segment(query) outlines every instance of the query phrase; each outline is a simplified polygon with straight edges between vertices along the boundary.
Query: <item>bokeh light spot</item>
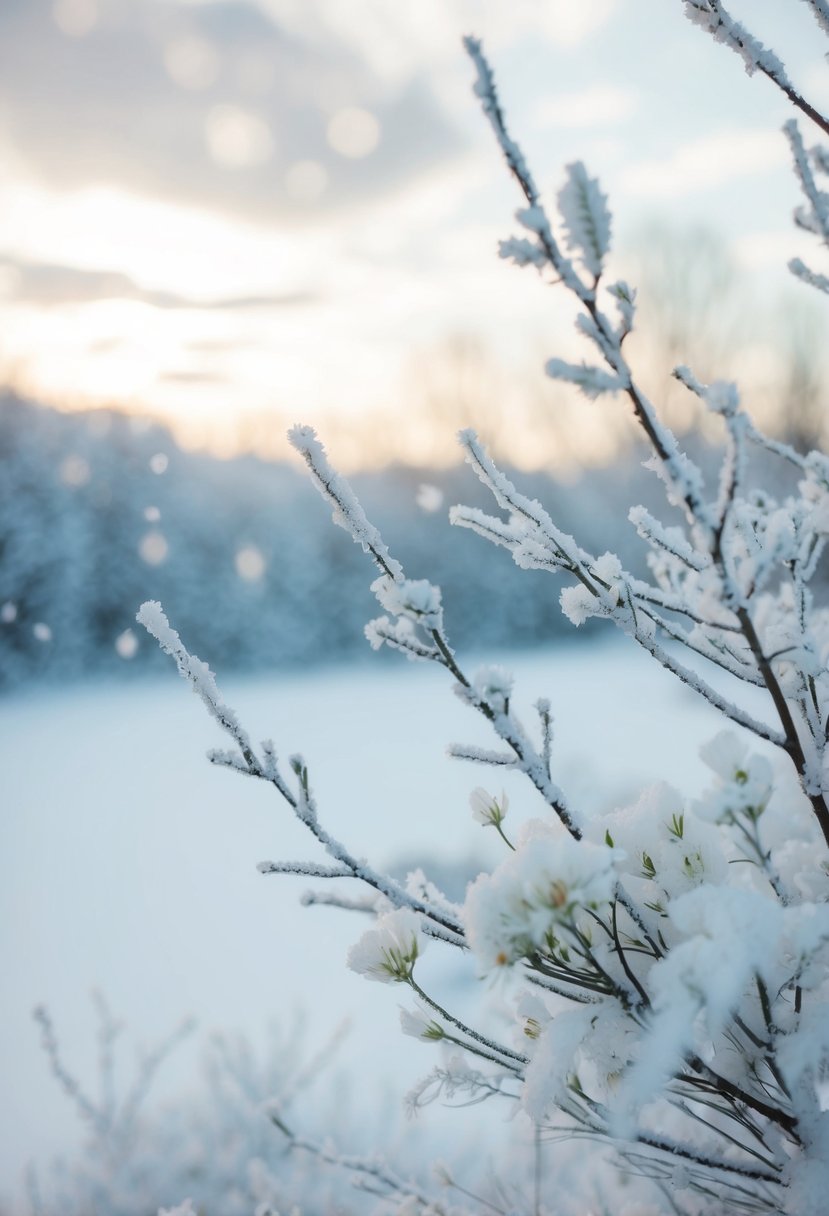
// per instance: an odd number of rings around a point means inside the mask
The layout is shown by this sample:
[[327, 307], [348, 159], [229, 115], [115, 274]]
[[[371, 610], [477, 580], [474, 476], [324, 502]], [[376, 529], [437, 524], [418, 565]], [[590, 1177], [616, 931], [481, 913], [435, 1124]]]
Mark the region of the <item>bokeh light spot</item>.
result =
[[115, 649], [120, 658], [127, 660], [131, 660], [137, 653], [139, 644], [136, 636], [133, 630], [129, 628], [118, 635], [115, 641]]
[[273, 152], [273, 139], [267, 123], [257, 114], [234, 105], [223, 104], [212, 107], [208, 113], [205, 123], [205, 138], [210, 156], [220, 167], [233, 170], [254, 167], [269, 160]]
[[444, 493], [437, 487], [428, 483], [422, 483], [417, 490], [416, 501], [419, 508], [426, 513], [435, 513], [442, 507], [444, 500]]
[[93, 30], [98, 21], [98, 9], [96, 0], [55, 0], [52, 9], [52, 16], [55, 23], [63, 34], [69, 37], [80, 38], [85, 36]]
[[69, 454], [62, 461], [60, 467], [60, 477], [64, 484], [75, 487], [81, 487], [89, 483], [91, 472], [89, 464], [85, 458], [77, 454]]
[[150, 530], [142, 537], [139, 546], [139, 554], [143, 561], [149, 565], [158, 566], [166, 560], [169, 549], [165, 536], [159, 530]]
[[262, 578], [266, 567], [266, 563], [263, 555], [259, 549], [252, 545], [246, 545], [239, 549], [235, 556], [235, 565], [237, 573], [242, 579], [252, 582], [257, 581]]
[[327, 139], [331, 148], [342, 156], [351, 159], [361, 159], [371, 154], [376, 148], [380, 139], [380, 125], [376, 117], [367, 110], [356, 107], [347, 107], [334, 114], [327, 127]]

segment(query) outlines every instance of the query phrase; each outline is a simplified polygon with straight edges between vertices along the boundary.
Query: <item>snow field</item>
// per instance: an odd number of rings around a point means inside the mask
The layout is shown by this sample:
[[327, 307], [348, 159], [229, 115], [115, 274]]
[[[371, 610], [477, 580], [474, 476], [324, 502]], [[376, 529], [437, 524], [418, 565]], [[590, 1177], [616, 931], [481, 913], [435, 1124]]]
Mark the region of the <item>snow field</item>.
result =
[[[95, 685], [16, 696], [0, 704], [0, 763], [6, 776], [0, 875], [0, 964], [3, 974], [0, 1085], [7, 1096], [0, 1125], [0, 1193], [17, 1193], [22, 1166], [78, 1144], [81, 1132], [76, 1115], [48, 1072], [30, 1009], [42, 1001], [51, 1011], [68, 1065], [82, 1078], [94, 1079], [96, 1046], [89, 990], [97, 986], [128, 1025], [128, 1040], [152, 1044], [192, 1013], [202, 1029], [239, 1029], [259, 1043], [269, 1021], [289, 1021], [299, 1008], [308, 1026], [308, 1053], [346, 1017], [352, 1026], [336, 1065], [359, 1079], [358, 1100], [377, 1110], [383, 1093], [395, 1101], [438, 1060], [430, 1048], [400, 1034], [397, 1005], [413, 1003], [397, 985], [381, 992], [345, 968], [346, 951], [367, 925], [361, 918], [325, 908], [300, 908], [299, 897], [311, 881], [256, 874], [256, 863], [266, 859], [323, 859], [273, 790], [206, 763], [204, 752], [225, 740], [171, 667], [169, 676], [132, 687]], [[491, 744], [485, 725], [454, 697], [442, 670], [401, 662], [397, 665], [350, 666], [296, 675], [225, 681], [218, 675], [220, 689], [255, 741], [271, 736], [281, 757], [303, 752], [326, 828], [376, 865], [441, 858], [475, 872], [500, 860], [503, 845], [472, 818], [467, 797], [475, 785], [509, 792], [511, 826], [540, 812], [538, 797], [525, 780], [447, 758], [448, 742]], [[719, 728], [718, 715], [634, 648], [613, 641], [494, 658], [516, 673], [515, 703], [531, 731], [535, 698], [549, 695], [555, 717], [554, 774], [574, 805], [594, 809], [613, 805], [652, 780], [668, 780], [693, 798], [706, 781], [696, 748]], [[432, 946], [423, 960], [422, 982], [451, 1008], [463, 1012], [464, 993], [440, 948]], [[186, 1085], [199, 1059], [196, 1040], [180, 1048], [163, 1072], [157, 1096]], [[448, 1113], [460, 1140], [479, 1114]]]

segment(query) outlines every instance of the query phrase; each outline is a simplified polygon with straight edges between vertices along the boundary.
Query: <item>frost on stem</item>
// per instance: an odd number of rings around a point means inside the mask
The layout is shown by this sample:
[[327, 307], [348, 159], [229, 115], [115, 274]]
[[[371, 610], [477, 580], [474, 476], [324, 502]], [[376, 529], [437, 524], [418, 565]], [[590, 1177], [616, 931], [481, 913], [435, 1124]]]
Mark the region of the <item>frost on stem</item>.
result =
[[160, 603], [156, 601], [147, 601], [141, 606], [136, 618], [158, 642], [162, 650], [173, 658], [181, 674], [204, 703], [209, 713], [227, 733], [235, 739], [249, 768], [257, 767], [250, 742], [246, 732], [242, 729], [234, 712], [224, 702], [217, 687], [214, 674], [205, 662], [188, 652], [182, 643], [178, 633], [171, 627]]
[[[796, 107], [820, 127], [825, 133], [829, 135], [829, 120], [801, 95], [789, 79], [783, 63], [775, 53], [766, 47], [739, 22], [735, 21], [726, 10], [721, 0], [683, 0], [686, 15], [690, 20], [740, 56], [749, 75], [759, 71], [775, 84]], [[823, 33], [829, 35], [829, 10], [825, 0], [805, 0], [811, 9]]]
[[747, 74], [751, 75], [760, 69], [782, 86], [790, 86], [782, 61], [749, 32], [743, 25], [731, 17], [719, 0], [684, 0], [686, 13], [689, 19], [712, 35], [717, 41], [727, 46], [741, 57]]
[[829, 3], [825, 0], [803, 0], [810, 8], [815, 18], [823, 32], [829, 35]]
[[297, 425], [289, 431], [288, 438], [294, 448], [303, 458], [320, 493], [334, 507], [332, 517], [334, 523], [346, 530], [355, 542], [360, 544], [393, 583], [402, 580], [402, 568], [389, 554], [378, 531], [369, 521], [346, 480], [333, 470], [328, 461], [326, 453], [313, 428], [307, 426]]

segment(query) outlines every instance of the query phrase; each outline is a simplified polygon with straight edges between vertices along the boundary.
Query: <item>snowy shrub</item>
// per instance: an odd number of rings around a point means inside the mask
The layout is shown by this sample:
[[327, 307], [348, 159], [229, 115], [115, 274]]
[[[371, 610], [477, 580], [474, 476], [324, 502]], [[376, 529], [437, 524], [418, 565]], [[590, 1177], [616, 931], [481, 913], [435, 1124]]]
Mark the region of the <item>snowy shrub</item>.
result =
[[[451, 754], [527, 778], [527, 808], [541, 813], [513, 832], [507, 799], [479, 787], [471, 794], [474, 819], [503, 837], [504, 861], [470, 885], [463, 907], [453, 904], [421, 873], [402, 883], [374, 868], [328, 833], [302, 756], [282, 765], [271, 741], [256, 747], [221, 696], [209, 667], [189, 654], [157, 603], [144, 604], [138, 618], [176, 662], [234, 745], [210, 759], [273, 785], [329, 859], [264, 862], [262, 870], [361, 883], [377, 919], [350, 951], [349, 964], [368, 978], [412, 990], [418, 1002], [403, 1012], [403, 1029], [444, 1050], [440, 1063], [407, 1098], [412, 1111], [439, 1095], [469, 1104], [491, 1097], [533, 1121], [538, 1142], [563, 1136], [589, 1141], [591, 1156], [575, 1191], [551, 1171], [543, 1188], [529, 1158], [519, 1200], [491, 1200], [489, 1208], [553, 1213], [597, 1211], [590, 1187], [602, 1158], [627, 1179], [625, 1196], [604, 1210], [631, 1213], [762, 1212], [820, 1216], [829, 1192], [829, 867], [829, 614], [810, 592], [829, 533], [829, 459], [815, 452], [804, 456], [760, 432], [743, 409], [735, 383], [703, 384], [688, 367], [677, 367], [676, 378], [707, 407], [724, 435], [724, 454], [713, 486], [679, 445], [639, 385], [624, 346], [634, 323], [636, 291], [625, 282], [603, 282], [612, 229], [607, 200], [581, 164], [569, 165], [556, 221], [548, 213], [519, 147], [509, 136], [489, 65], [477, 40], [467, 39], [477, 95], [522, 195], [520, 235], [503, 243], [502, 255], [543, 275], [576, 300], [579, 332], [594, 352], [593, 361], [550, 360], [548, 375], [578, 385], [588, 397], [616, 394], [633, 412], [652, 448], [649, 462], [669, 501], [664, 519], [635, 506], [629, 519], [649, 552], [649, 578], [634, 577], [612, 553], [591, 554], [505, 476], [470, 430], [459, 436], [467, 461], [494, 498], [498, 513], [454, 506], [451, 521], [506, 549], [519, 567], [564, 576], [561, 607], [573, 625], [604, 618], [720, 713], [727, 727], [703, 749], [711, 786], [695, 804], [667, 785], [646, 790], [634, 804], [588, 820], [554, 778], [552, 703], [539, 699], [534, 729], [519, 720], [512, 706], [512, 679], [500, 667], [468, 672], [447, 637], [439, 588], [407, 575], [310, 429], [296, 426], [290, 437], [334, 516], [380, 571], [372, 587], [384, 613], [367, 626], [368, 641], [444, 669], [462, 701], [485, 719], [497, 739], [494, 749], [453, 743]], [[420, 959], [428, 948], [472, 953], [481, 977], [498, 976], [513, 1007], [512, 1025], [491, 1028], [482, 986], [481, 1019], [458, 1017], [425, 990]], [[690, 18], [779, 87], [807, 118], [829, 134], [829, 123], [794, 90], [781, 63], [714, 0], [684, 0]], [[796, 221], [829, 245], [828, 149], [808, 147], [795, 120], [785, 126], [804, 199]], [[371, 1162], [349, 1161], [408, 1215], [465, 1210]], [[762, 483], [771, 458], [785, 470], [789, 488], [775, 498]], [[798, 260], [791, 269], [804, 282], [829, 293], [829, 278]], [[332, 1149], [311, 1144], [280, 1123], [288, 1140], [331, 1160]], [[829, 34], [829, 9], [823, 0], [808, 0], [820, 28]], [[437, 1179], [466, 1202], [450, 1166], [440, 1166]], [[366, 902], [337, 895], [327, 901], [365, 910]]]
[[[341, 1028], [319, 1051], [310, 1054], [304, 1043], [300, 1021], [273, 1031], [266, 1052], [255, 1052], [245, 1039], [228, 1035], [213, 1035], [204, 1053], [201, 1082], [190, 1091], [164, 1103], [150, 1101], [152, 1087], [172, 1054], [194, 1028], [185, 1022], [166, 1041], [140, 1056], [131, 1084], [117, 1083], [123, 1067], [123, 1023], [115, 1019], [101, 997], [97, 995], [99, 1074], [94, 1085], [79, 1080], [66, 1064], [49, 1013], [41, 1007], [34, 1012], [54, 1077], [74, 1105], [87, 1133], [82, 1151], [40, 1176], [29, 1176], [32, 1216], [154, 1216], [160, 1208], [169, 1216], [275, 1216], [297, 1211], [355, 1216], [367, 1210], [365, 1201], [356, 1192], [341, 1198], [341, 1177], [333, 1170], [319, 1169], [313, 1159], [288, 1152], [284, 1138], [275, 1134], [272, 1119], [313, 1119], [314, 1090], [319, 1091], [323, 1074], [330, 1090], [332, 1057], [343, 1036]], [[350, 1105], [341, 1091], [338, 1095], [338, 1118], [346, 1124]]]

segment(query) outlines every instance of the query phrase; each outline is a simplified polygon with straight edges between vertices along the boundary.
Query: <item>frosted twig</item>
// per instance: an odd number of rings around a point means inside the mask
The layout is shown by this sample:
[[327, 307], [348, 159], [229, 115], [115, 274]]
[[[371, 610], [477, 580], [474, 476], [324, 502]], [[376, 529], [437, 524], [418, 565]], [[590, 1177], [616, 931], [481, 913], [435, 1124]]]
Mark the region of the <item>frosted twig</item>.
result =
[[425, 900], [414, 898], [397, 882], [390, 877], [375, 870], [365, 862], [354, 857], [345, 846], [333, 837], [319, 822], [316, 806], [310, 786], [307, 768], [299, 757], [295, 757], [293, 763], [299, 778], [300, 795], [297, 807], [297, 814], [334, 860], [339, 861], [352, 877], [360, 880], [384, 895], [397, 907], [407, 907], [428, 917], [451, 934], [463, 940], [464, 934], [462, 925], [442, 911], [430, 906]]
[[825, 243], [829, 243], [829, 196], [818, 188], [796, 120], [792, 119], [785, 123], [783, 130], [789, 142], [792, 154], [795, 173], [811, 208], [810, 213], [802, 216], [796, 214], [796, 220], [803, 226], [819, 235]]
[[812, 11], [815, 18], [823, 32], [829, 35], [829, 3], [825, 0], [804, 0]]
[[[711, 34], [714, 38], [734, 51], [742, 58], [748, 75], [758, 70], [774, 83], [798, 109], [819, 126], [825, 133], [829, 134], [829, 120], [813, 107], [792, 85], [779, 58], [770, 51], [746, 30], [745, 26], [733, 19], [719, 0], [684, 0], [686, 14], [690, 20]], [[808, 0], [816, 14], [826, 6], [821, 0]]]
[[477, 1046], [482, 1046], [495, 1053], [497, 1057], [505, 1057], [505, 1061], [496, 1057], [494, 1061], [522, 1076], [522, 1071], [514, 1065], [526, 1066], [528, 1058], [483, 1035], [454, 1016], [429, 996], [412, 977], [410, 985], [420, 999], [436, 1012], [447, 1022], [474, 1042], [463, 1045], [474, 1051]]
[[[327, 870], [324, 876], [351, 877], [360, 880], [387, 897], [397, 906], [408, 906], [432, 919], [444, 929], [454, 943], [463, 942], [463, 929], [461, 925], [423, 900], [414, 899], [400, 885], [356, 858], [319, 823], [315, 802], [310, 790], [307, 768], [300, 757], [292, 757], [291, 765], [298, 780], [296, 794], [292, 793], [279, 772], [272, 743], [268, 741], [263, 747], [263, 762], [257, 758], [234, 713], [222, 700], [212, 672], [197, 658], [189, 654], [179, 636], [171, 627], [158, 603], [146, 603], [138, 614], [138, 619], [157, 639], [162, 648], [173, 657], [181, 674], [201, 696], [211, 714], [235, 739], [244, 757], [249, 773], [274, 785], [302, 823], [306, 826], [340, 866], [336, 875]], [[227, 761], [226, 754], [219, 753], [221, 764]], [[308, 873], [304, 868], [289, 872]], [[273, 863], [275, 870], [280, 863]]]
[[260, 766], [247, 735], [240, 725], [234, 712], [224, 701], [217, 687], [214, 674], [206, 664], [185, 649], [178, 634], [171, 626], [160, 604], [156, 600], [143, 603], [136, 618], [158, 642], [162, 650], [173, 658], [181, 675], [201, 699], [212, 717], [236, 742], [251, 772], [258, 773]]
[[763, 1170], [739, 1164], [724, 1158], [717, 1158], [700, 1153], [666, 1137], [647, 1133], [639, 1133], [636, 1138], [638, 1142], [650, 1148], [667, 1153], [674, 1157], [691, 1161], [708, 1169], [736, 1174], [749, 1179], [777, 1184], [781, 1183], [779, 1167], [773, 1169]]
[[798, 278], [805, 283], [824, 293], [829, 294], [829, 277], [823, 274], [814, 271], [805, 265], [800, 258], [790, 259], [788, 266], [789, 270]]
[[697, 641], [692, 633], [667, 620], [660, 614], [650, 610], [643, 605], [638, 609], [653, 621], [661, 632], [693, 653], [698, 655], [738, 679], [758, 687], [764, 687], [763, 681], [758, 672], [733, 655], [724, 645], [715, 647], [713, 640], [705, 638], [701, 641]]
[[[613, 611], [612, 601], [590, 575], [591, 566], [570, 537], [565, 539], [539, 505], [523, 498], [486, 457], [472, 432], [461, 433], [468, 459], [501, 506], [523, 516], [556, 558], [569, 560], [579, 581], [598, 602], [599, 615], [608, 615], [625, 627], [646, 650], [733, 720], [788, 751], [811, 802], [825, 839], [829, 844], [829, 806], [815, 789], [793, 714], [769, 659], [764, 652], [746, 602], [754, 590], [744, 593], [729, 567], [723, 539], [739, 480], [742, 439], [753, 435], [747, 425], [734, 420], [735, 404], [727, 399], [718, 404], [711, 389], [705, 391], [685, 368], [683, 379], [693, 391], [701, 392], [711, 406], [732, 420], [733, 468], [721, 484], [719, 510], [714, 512], [704, 498], [702, 479], [698, 469], [679, 450], [674, 435], [659, 422], [651, 405], [634, 381], [621, 350], [620, 338], [589, 294], [576, 292], [587, 314], [580, 327], [599, 347], [613, 372], [624, 380], [626, 393], [655, 453], [655, 468], [665, 482], [670, 497], [682, 502], [700, 549], [709, 551], [722, 582], [723, 601], [734, 613], [763, 682], [769, 692], [783, 728], [782, 736], [732, 705], [692, 673], [668, 657], [637, 625], [635, 602], [629, 581], [620, 578], [620, 587], [625, 587], [629, 611]], [[729, 17], [718, 0], [685, 0], [688, 15], [744, 55], [749, 69], [760, 68], [786, 91], [789, 87], [780, 63]], [[476, 89], [509, 165], [532, 209], [536, 197], [534, 183], [524, 172], [523, 158], [506, 131], [491, 72], [478, 42], [466, 43], [477, 70]], [[539, 564], [502, 530], [497, 543], [506, 543], [518, 564]], [[813, 193], [811, 200], [825, 221], [826, 205]], [[793, 143], [802, 176], [805, 157]], [[475, 525], [470, 517], [462, 518], [455, 512], [455, 521]]]
[[368, 520], [360, 504], [346, 480], [333, 469], [328, 461], [323, 445], [319, 441], [313, 428], [299, 425], [292, 428], [288, 434], [289, 441], [305, 461], [311, 473], [314, 483], [324, 498], [334, 506], [333, 521], [351, 535], [353, 540], [361, 545], [365, 552], [369, 553], [381, 571], [395, 581], [400, 581], [403, 576], [402, 567], [389, 553], [378, 531]]
[[257, 864], [257, 871], [263, 875], [275, 873], [330, 879], [354, 877], [351, 869], [345, 866], [330, 867], [308, 862], [280, 861], [264, 861]]
[[631, 403], [636, 417], [645, 431], [664, 468], [665, 474], [700, 526], [707, 526], [708, 520], [699, 471], [679, 449], [674, 436], [659, 420], [650, 402], [634, 381], [621, 349], [625, 329], [618, 331], [597, 307], [594, 288], [588, 288], [577, 275], [570, 261], [564, 257], [553, 237], [551, 228], [519, 147], [508, 134], [498, 98], [492, 71], [478, 40], [468, 38], [463, 42], [476, 70], [475, 93], [479, 98], [509, 167], [529, 205], [529, 211], [519, 212], [521, 221], [535, 232], [561, 282], [577, 297], [585, 310], [579, 326], [597, 346]]
[[520, 766], [520, 762], [514, 753], [495, 752], [472, 745], [456, 744], [450, 744], [447, 748], [447, 753], [451, 758], [466, 760], [471, 762], [503, 768], [514, 768]]
[[[453, 675], [462, 698], [486, 717], [501, 738], [516, 754], [516, 767], [525, 772], [570, 833], [578, 838], [581, 832], [561, 790], [552, 782], [549, 773], [513, 714], [495, 709], [485, 697], [480, 696], [458, 664], [443, 628], [438, 589], [424, 582], [414, 583], [406, 579], [401, 565], [392, 559], [377, 529], [370, 524], [346, 480], [333, 471], [322, 446], [310, 428], [296, 427], [292, 433], [292, 442], [306, 458], [320, 493], [334, 505], [337, 520], [371, 555], [387, 576], [391, 585], [379, 578], [372, 587], [383, 605], [390, 607], [415, 628], [423, 627], [435, 648], [427, 650], [409, 629], [402, 636], [386, 617], [370, 625], [372, 644], [390, 640], [394, 646], [437, 661]], [[474, 448], [477, 443], [473, 435], [469, 443]], [[556, 531], [545, 513], [550, 529]], [[480, 461], [488, 460], [481, 451]]]
[[67, 1095], [74, 1103], [83, 1119], [88, 1122], [99, 1132], [104, 1131], [104, 1122], [101, 1112], [83, 1091], [77, 1079], [66, 1069], [61, 1056], [53, 1023], [47, 1009], [42, 1005], [35, 1008], [32, 1015], [41, 1029], [41, 1044], [49, 1062], [53, 1074]]
[[[749, 417], [747, 419], [747, 427], [746, 432], [747, 438], [757, 445], [764, 448], [771, 453], [787, 461], [800, 470], [804, 470], [806, 466], [806, 459], [788, 444], [773, 439], [757, 429]], [[827, 280], [827, 290], [829, 290], [829, 280]]]
[[[497, 468], [483, 449], [473, 431], [464, 431], [460, 437], [468, 459], [482, 480], [491, 490], [501, 508], [521, 515], [564, 555], [580, 581], [594, 597], [601, 597], [600, 580], [595, 577], [596, 560], [577, 546], [575, 542], [558, 530], [540, 504], [525, 498]], [[628, 583], [634, 607], [633, 618], [608, 610], [608, 615], [666, 668], [732, 719], [762, 737], [784, 744], [784, 738], [723, 698], [713, 687], [669, 656], [650, 634], [637, 626], [635, 620], [636, 582]], [[723, 657], [706, 654], [705, 656], [734, 674], [755, 682], [749, 675]], [[666, 631], [685, 641], [679, 632], [666, 626]], [[652, 620], [655, 614], [648, 612]]]
[[502, 109], [499, 101], [493, 72], [483, 52], [480, 41], [471, 37], [465, 37], [463, 44], [475, 67], [477, 75], [474, 90], [491, 125], [510, 170], [516, 178], [529, 205], [529, 211], [519, 212], [519, 218], [526, 228], [534, 233], [547, 260], [564, 283], [582, 299], [588, 298], [591, 292], [578, 275], [569, 259], [564, 255], [555, 239], [548, 219], [540, 201], [540, 196], [521, 150], [508, 134]]
[[110, 1128], [115, 1119], [116, 1103], [114, 1065], [114, 1046], [123, 1029], [123, 1023], [114, 1018], [102, 993], [96, 989], [92, 993], [92, 1001], [95, 1006], [99, 1024], [98, 1037], [99, 1051], [100, 1101], [99, 1107], [103, 1128]]
[[144, 1054], [135, 1079], [126, 1096], [119, 1117], [119, 1129], [122, 1136], [127, 1137], [133, 1134], [135, 1121], [142, 1105], [148, 1094], [159, 1069], [172, 1052], [188, 1037], [193, 1033], [196, 1025], [195, 1018], [186, 1018], [163, 1040], [154, 1048]]
[[370, 896], [359, 898], [350, 898], [328, 891], [321, 891], [305, 890], [300, 897], [300, 904], [307, 907], [316, 906], [327, 906], [374, 915], [376, 911], [377, 899]]
[[443, 1209], [435, 1200], [414, 1183], [403, 1179], [384, 1164], [383, 1160], [364, 1158], [336, 1153], [329, 1147], [298, 1136], [288, 1127], [279, 1113], [272, 1110], [267, 1113], [271, 1121], [287, 1138], [292, 1148], [307, 1151], [320, 1160], [343, 1169], [368, 1178], [374, 1179], [394, 1193], [411, 1196], [424, 1205], [429, 1205], [437, 1216], [443, 1216]]
[[263, 776], [260, 772], [252, 771], [244, 757], [237, 752], [221, 749], [210, 749], [207, 753], [207, 758], [209, 762], [217, 767], [224, 767], [246, 776], [257, 777]]
[[667, 528], [641, 505], [630, 508], [628, 518], [642, 538], [654, 547], [659, 548], [675, 557], [689, 567], [699, 572], [710, 566], [710, 555], [697, 552], [677, 528]]
[[697, 692], [728, 718], [758, 736], [785, 749], [786, 743], [785, 735], [777, 731], [736, 706], [699, 678], [697, 674], [676, 661], [668, 652], [651, 639], [634, 635], [636, 641], [654, 657], [664, 667], [675, 675], [683, 683]]
[[542, 738], [542, 761], [548, 773], [550, 772], [553, 735], [553, 721], [551, 711], [550, 699], [542, 697], [535, 702], [535, 707], [540, 719]]

